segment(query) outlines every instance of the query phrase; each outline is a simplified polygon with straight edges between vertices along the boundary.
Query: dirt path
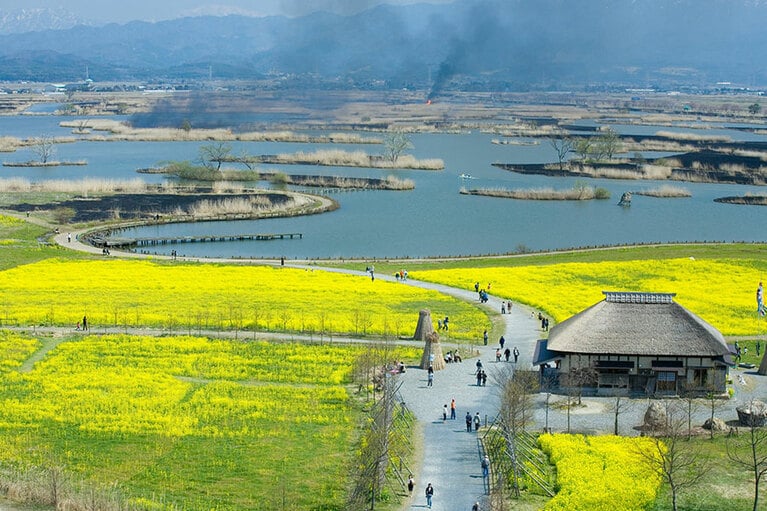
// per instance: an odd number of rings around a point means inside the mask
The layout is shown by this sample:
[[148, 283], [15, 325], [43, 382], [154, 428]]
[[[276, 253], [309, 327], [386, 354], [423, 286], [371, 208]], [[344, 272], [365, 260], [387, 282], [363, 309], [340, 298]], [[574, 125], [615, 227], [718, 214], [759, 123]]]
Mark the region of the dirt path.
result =
[[[467, 433], [464, 420], [467, 411], [473, 415], [479, 412], [484, 424], [493, 420], [498, 410], [498, 379], [513, 367], [513, 363], [495, 362], [496, 339], [490, 339], [486, 347], [479, 338], [470, 355], [464, 347], [464, 362], [449, 364], [435, 375], [435, 385], [430, 388], [426, 388], [426, 371], [412, 367], [399, 377], [403, 381], [400, 390], [403, 399], [416, 416], [423, 435], [423, 457], [414, 473], [417, 489], [402, 509], [417, 509], [426, 507], [423, 491], [428, 481], [435, 487], [433, 510], [469, 510], [475, 501], [484, 502], [486, 490], [480, 467], [480, 449], [478, 439], [483, 431]], [[535, 343], [540, 334], [534, 311], [515, 304], [511, 313], [499, 316], [503, 322], [503, 335], [509, 348], [516, 346], [520, 349], [519, 367], [529, 367]], [[410, 279], [399, 284], [434, 290], [477, 305], [492, 313], [500, 311], [501, 301], [491, 296], [487, 304], [479, 304], [478, 295], [472, 290], [465, 290]], [[56, 243], [67, 248], [97, 254], [102, 250], [80, 242], [78, 238], [84, 231], [61, 232], [54, 237]], [[157, 335], [169, 332], [149, 329], [99, 328], [92, 333], [137, 333], [143, 335]], [[443, 423], [441, 417], [442, 406], [449, 403], [454, 398], [457, 404], [457, 418]], [[488, 375], [487, 387], [476, 386], [476, 360], [481, 360]], [[239, 338], [280, 338], [301, 339], [301, 335], [255, 334], [239, 332]], [[365, 272], [335, 268], [323, 268], [312, 264], [312, 269], [357, 275], [361, 278], [369, 278]], [[58, 344], [52, 341], [36, 354], [28, 363], [30, 367]], [[233, 263], [227, 259], [188, 258], [193, 261], [216, 263]], [[113, 256], [136, 258], [147, 257], [141, 254], [114, 251]], [[205, 332], [202, 334], [223, 337], [234, 337], [238, 334], [233, 332]], [[59, 327], [44, 330], [53, 331], [57, 336], [75, 332], [70, 329]], [[280, 264], [271, 260], [239, 260], [236, 262]], [[392, 276], [378, 275], [379, 280], [394, 281]], [[339, 342], [365, 342], [353, 339], [334, 339]], [[290, 267], [309, 268], [302, 264], [288, 263]], [[449, 335], [442, 346], [449, 350]], [[455, 322], [461, 318], [450, 318]]]

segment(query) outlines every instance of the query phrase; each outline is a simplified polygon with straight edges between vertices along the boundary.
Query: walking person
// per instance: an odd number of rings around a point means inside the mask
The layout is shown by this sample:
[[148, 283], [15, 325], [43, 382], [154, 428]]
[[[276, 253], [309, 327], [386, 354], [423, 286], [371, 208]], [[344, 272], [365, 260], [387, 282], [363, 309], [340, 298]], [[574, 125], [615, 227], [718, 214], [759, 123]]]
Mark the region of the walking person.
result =
[[477, 500], [474, 505], [472, 507], [472, 511], [481, 511], [479, 502]]
[[444, 404], [443, 409], [442, 415], [443, 417], [443, 423], [446, 422], [447, 418], [447, 404]]
[[451, 401], [450, 410], [450, 416], [451, 420], [455, 420], [456, 418], [456, 403], [454, 397]]
[[481, 380], [482, 386], [486, 386], [487, 377], [487, 373], [483, 370], [481, 372]]
[[517, 347], [515, 346], [513, 350], [514, 361], [515, 365], [518, 361], [519, 355], [520, 353]]
[[412, 495], [414, 488], [414, 479], [412, 474], [410, 474], [407, 485], [409, 496], [413, 497], [412, 496]]
[[432, 499], [434, 492], [434, 490], [431, 483], [428, 483], [426, 489], [425, 488], [425, 493], [427, 504], [427, 505], [430, 509], [432, 506]]
[[507, 347], [504, 351], [504, 353], [505, 361], [508, 362], [511, 354], [511, 350]]
[[484, 330], [483, 337], [485, 347], [488, 343], [488, 335], [487, 330]]
[[476, 413], [473, 419], [474, 426], [474, 430], [475, 432], [479, 430], [481, 423], [481, 418], [479, 412], [476, 412]]
[[433, 386], [434, 375], [434, 371], [432, 366], [430, 365], [428, 369], [428, 379], [427, 384], [428, 388]]
[[83, 331], [87, 331], [89, 329], [86, 316], [83, 316], [82, 323], [82, 329]]
[[502, 335], [499, 340], [499, 344], [501, 349], [503, 349], [504, 348], [505, 340], [504, 336]]
[[487, 454], [486, 453], [481, 462], [482, 472], [484, 478], [487, 478], [489, 475], [490, 462], [489, 458]]
[[471, 432], [472, 430], [472, 417], [469, 411], [468, 413], [467, 411], [465, 419], [467, 432]]

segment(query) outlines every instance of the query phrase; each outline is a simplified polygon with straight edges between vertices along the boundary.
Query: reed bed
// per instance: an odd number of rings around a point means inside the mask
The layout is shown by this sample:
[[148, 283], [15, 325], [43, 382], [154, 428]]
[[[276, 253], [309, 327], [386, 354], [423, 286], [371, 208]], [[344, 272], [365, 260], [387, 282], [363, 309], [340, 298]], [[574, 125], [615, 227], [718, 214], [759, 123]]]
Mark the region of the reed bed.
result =
[[640, 190], [631, 193], [638, 195], [662, 198], [691, 197], [692, 193], [688, 189], [681, 187], [670, 185], [662, 185], [655, 188]]
[[272, 156], [259, 158], [259, 161], [266, 161], [270, 163], [289, 164], [302, 164], [328, 166], [359, 167], [366, 168], [398, 169], [439, 170], [444, 169], [444, 162], [440, 159], [426, 159], [420, 160], [411, 155], [402, 155], [394, 161], [371, 155], [363, 151], [356, 151], [352, 152], [340, 150], [319, 150], [311, 152], [284, 153]]
[[761, 160], [767, 162], [767, 152], [751, 150], [745, 150], [737, 149], [732, 152], [733, 155], [745, 157], [756, 158]]
[[14, 137], [4, 136], [0, 138], [0, 152], [13, 152], [23, 145], [21, 139]]
[[303, 175], [297, 176], [280, 173], [273, 175], [273, 182], [285, 184], [290, 184], [311, 187], [317, 187], [347, 189], [370, 190], [410, 190], [415, 188], [415, 184], [413, 180], [409, 179], [401, 179], [394, 176], [388, 176], [384, 179], [359, 178], [339, 176]]
[[[355, 133], [332, 133], [328, 135], [308, 135], [287, 130], [281, 131], [252, 132], [234, 133], [228, 129], [198, 129], [164, 128], [135, 128], [123, 122], [105, 119], [88, 119], [86, 120], [70, 120], [59, 122], [60, 127], [72, 128], [76, 134], [87, 135], [87, 139], [91, 141], [114, 141], [119, 140], [142, 141], [173, 141], [177, 140], [196, 141], [241, 141], [264, 142], [319, 143], [372, 144], [382, 144], [384, 140], [379, 137], [364, 137]], [[105, 132], [109, 134], [88, 135], [91, 131]]]
[[245, 187], [241, 183], [229, 181], [217, 181], [212, 183], [211, 188], [213, 193], [221, 194], [226, 193], [244, 193]]
[[96, 193], [144, 193], [156, 190], [157, 186], [148, 184], [140, 179], [124, 180], [119, 180], [92, 178], [86, 178], [79, 180], [48, 180], [33, 182], [23, 178], [0, 179], [0, 192], [35, 192], [58, 193], [77, 193], [81, 194]]
[[[192, 204], [185, 210], [180, 208], [175, 211], [173, 215], [180, 216], [191, 216], [195, 218], [213, 218], [221, 216], [234, 215], [247, 215], [267, 210], [272, 210], [274, 206], [267, 196], [255, 195], [247, 198], [242, 197], [230, 198], [215, 200], [205, 199]], [[282, 207], [286, 207], [293, 204], [293, 198], [291, 197], [286, 201], [290, 204], [283, 204]]]
[[[75, 137], [68, 137], [61, 136], [57, 137], [51, 137], [49, 142], [56, 144], [76, 143], [79, 139]], [[20, 147], [32, 146], [39, 145], [40, 141], [39, 137], [32, 137], [21, 140]]]
[[646, 139], [639, 142], [629, 137], [622, 139], [624, 151], [629, 152], [647, 152], [651, 151], [656, 152], [691, 152], [697, 149], [695, 146], [682, 144], [680, 141]]
[[707, 134], [686, 133], [667, 131], [662, 131], [655, 132], [655, 136], [676, 140], [695, 142], [730, 142], [732, 141], [731, 137], [723, 135]]
[[610, 196], [606, 189], [586, 186], [584, 187], [577, 187], [565, 190], [557, 190], [547, 187], [542, 188], [526, 189], [485, 188], [468, 190], [463, 187], [460, 193], [465, 194], [517, 199], [522, 200], [581, 200], [608, 199]]

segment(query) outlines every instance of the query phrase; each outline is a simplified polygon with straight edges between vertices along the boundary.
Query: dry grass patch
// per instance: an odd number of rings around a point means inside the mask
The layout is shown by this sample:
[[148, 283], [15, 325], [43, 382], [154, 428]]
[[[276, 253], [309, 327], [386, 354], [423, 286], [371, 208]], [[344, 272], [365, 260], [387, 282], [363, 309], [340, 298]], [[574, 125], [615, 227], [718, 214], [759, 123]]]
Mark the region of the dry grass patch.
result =
[[124, 180], [119, 180], [92, 178], [86, 178], [74, 181], [66, 180], [46, 180], [38, 182], [32, 182], [23, 178], [11, 178], [7, 179], [0, 179], [0, 192], [34, 192], [87, 194], [92, 193], [115, 193], [119, 192], [132, 193], [143, 193], [157, 189], [150, 185], [140, 179]]
[[417, 159], [411, 155], [403, 155], [392, 161], [375, 155], [371, 155], [363, 151], [356, 151], [352, 152], [340, 150], [320, 150], [312, 152], [284, 153], [273, 156], [256, 158], [254, 163], [262, 162], [280, 164], [303, 164], [327, 166], [359, 167], [366, 168], [399, 169], [435, 170], [444, 170], [444, 162], [440, 159]]
[[[249, 215], [255, 213], [273, 209], [273, 204], [267, 197], [255, 195], [250, 197], [244, 198], [240, 197], [216, 200], [202, 200], [191, 205], [185, 210], [178, 210], [173, 214], [176, 216], [191, 216], [195, 218], [214, 218], [219, 216], [234, 215]], [[283, 207], [288, 208], [294, 205], [294, 198], [290, 197]]]
[[4, 136], [0, 138], [0, 152], [13, 152], [23, 145], [21, 139], [14, 137]]
[[584, 200], [605, 199], [609, 199], [609, 192], [603, 189], [587, 186], [563, 190], [556, 190], [552, 188], [522, 189], [513, 189], [493, 188], [475, 189], [469, 190], [462, 188], [461, 193], [466, 194], [525, 200]]
[[692, 193], [685, 188], [671, 185], [663, 185], [658, 187], [649, 189], [641, 190], [632, 193], [636, 195], [664, 198], [679, 197], [691, 197]]
[[731, 137], [723, 135], [690, 133], [666, 131], [659, 131], [655, 133], [656, 136], [674, 140], [698, 142], [730, 142], [732, 141]]
[[378, 137], [364, 137], [355, 133], [332, 133], [328, 135], [308, 135], [287, 130], [276, 131], [235, 133], [227, 129], [135, 128], [123, 122], [106, 119], [74, 119], [60, 122], [59, 126], [71, 128], [81, 135], [87, 135], [92, 131], [106, 132], [108, 134], [90, 135], [85, 138], [91, 141], [116, 141], [120, 140], [135, 141], [222, 141], [320, 143], [373, 144], [380, 144], [384, 141]]

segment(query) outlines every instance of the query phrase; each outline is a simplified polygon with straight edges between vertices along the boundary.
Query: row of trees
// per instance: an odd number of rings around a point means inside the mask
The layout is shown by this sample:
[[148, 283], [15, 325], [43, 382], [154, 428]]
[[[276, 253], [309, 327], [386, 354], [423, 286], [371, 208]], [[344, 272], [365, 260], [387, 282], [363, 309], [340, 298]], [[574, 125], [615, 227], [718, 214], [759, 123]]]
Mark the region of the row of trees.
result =
[[[209, 170], [216, 171], [221, 171], [222, 165], [227, 162], [235, 162], [245, 164], [251, 171], [253, 166], [252, 159], [246, 154], [236, 155], [231, 144], [227, 142], [214, 142], [207, 144], [201, 145], [198, 152], [198, 160], [201, 165]], [[384, 145], [383, 156], [387, 161], [396, 162], [403, 153], [409, 149], [413, 148], [412, 142], [406, 133], [400, 130], [394, 130], [387, 133], [384, 139]]]
[[617, 133], [611, 128], [607, 128], [600, 131], [598, 135], [591, 137], [572, 137], [562, 130], [556, 132], [549, 140], [550, 144], [557, 154], [560, 171], [563, 170], [565, 160], [568, 154], [572, 153], [576, 153], [580, 161], [584, 162], [595, 161], [610, 160], [621, 150], [620, 138]]

